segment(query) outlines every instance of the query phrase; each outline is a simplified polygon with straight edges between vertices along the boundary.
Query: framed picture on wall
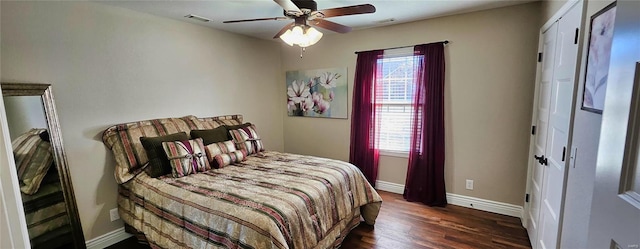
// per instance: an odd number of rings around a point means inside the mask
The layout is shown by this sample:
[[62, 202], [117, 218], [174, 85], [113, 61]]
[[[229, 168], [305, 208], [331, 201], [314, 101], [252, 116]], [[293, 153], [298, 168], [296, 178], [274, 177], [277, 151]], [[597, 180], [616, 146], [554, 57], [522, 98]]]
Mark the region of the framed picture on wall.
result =
[[586, 69], [584, 82], [583, 99], [581, 109], [584, 110], [597, 113], [602, 113], [604, 105], [608, 75], [610, 55], [614, 28], [616, 9], [616, 1], [609, 5], [593, 15], [591, 19]]
[[313, 117], [336, 118], [344, 119], [348, 118], [347, 113], [347, 67], [342, 68], [335, 68], [289, 71], [286, 72], [286, 78], [287, 110], [289, 116]]

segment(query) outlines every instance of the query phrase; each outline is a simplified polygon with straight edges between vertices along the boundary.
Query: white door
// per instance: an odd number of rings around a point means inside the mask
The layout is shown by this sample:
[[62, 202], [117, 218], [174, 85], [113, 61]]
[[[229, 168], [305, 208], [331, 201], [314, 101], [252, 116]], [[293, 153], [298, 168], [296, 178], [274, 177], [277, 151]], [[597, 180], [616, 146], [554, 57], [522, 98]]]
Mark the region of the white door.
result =
[[537, 130], [534, 138], [534, 148], [531, 157], [534, 163], [530, 171], [529, 187], [530, 203], [527, 212], [527, 229], [533, 248], [557, 248], [564, 188], [565, 172], [569, 152], [566, 148], [568, 143], [572, 109], [578, 50], [576, 33], [581, 24], [582, 10], [582, 2], [577, 2], [567, 12], [543, 33], [542, 46], [543, 55], [537, 93], [535, 126]]
[[[549, 117], [549, 108], [551, 96], [551, 85], [553, 77], [554, 63], [553, 56], [555, 52], [557, 29], [557, 22], [542, 34], [542, 54], [551, 58], [543, 58], [541, 67], [540, 80], [538, 87], [538, 93], [536, 102], [537, 116], [535, 122], [536, 130], [534, 140], [534, 152], [535, 157], [539, 157], [545, 154], [547, 139], [547, 129]], [[545, 166], [540, 164], [538, 160], [531, 156], [530, 160], [533, 160], [532, 172], [530, 175], [530, 205], [528, 211], [528, 215], [527, 230], [530, 238], [535, 238], [537, 234], [540, 205], [540, 198], [542, 191], [543, 177]], [[534, 244], [536, 240], [532, 240], [532, 247], [536, 248]]]
[[580, 27], [582, 12], [582, 4], [576, 4], [557, 23], [556, 49], [554, 60], [554, 70], [551, 88], [551, 100], [549, 114], [549, 123], [547, 133], [547, 144], [545, 152], [545, 167], [543, 178], [536, 248], [557, 248], [565, 176], [565, 169], [567, 165], [567, 146], [569, 139], [570, 120], [572, 114], [573, 92], [575, 80], [578, 50], [576, 31]]
[[591, 211], [588, 248], [610, 248], [617, 249], [640, 248], [640, 14], [640, 1], [618, 1], [607, 87], [600, 141], [599, 145], [594, 192]]

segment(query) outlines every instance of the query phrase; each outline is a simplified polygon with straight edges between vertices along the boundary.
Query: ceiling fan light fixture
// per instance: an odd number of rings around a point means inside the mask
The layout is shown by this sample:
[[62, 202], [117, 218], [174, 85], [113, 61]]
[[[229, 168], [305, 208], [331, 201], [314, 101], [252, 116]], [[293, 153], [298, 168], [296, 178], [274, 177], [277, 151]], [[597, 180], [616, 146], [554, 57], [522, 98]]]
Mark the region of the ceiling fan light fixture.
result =
[[291, 29], [288, 30], [280, 36], [283, 41], [290, 46], [297, 45], [304, 48], [315, 44], [322, 38], [323, 34], [314, 28], [312, 27], [308, 27], [305, 29], [297, 24]]
[[309, 39], [310, 44], [308, 45], [312, 45], [316, 43], [323, 37], [323, 33], [319, 32], [319, 31], [312, 27], [311, 27], [307, 29], [306, 34]]
[[303, 39], [301, 38], [305, 35], [304, 34], [302, 27], [298, 26], [294, 26], [291, 30], [292, 31], [292, 35], [296, 37], [298, 37], [298, 39]]
[[292, 33], [291, 29], [289, 29], [279, 37], [282, 40], [287, 44], [290, 46], [293, 46], [296, 39]]

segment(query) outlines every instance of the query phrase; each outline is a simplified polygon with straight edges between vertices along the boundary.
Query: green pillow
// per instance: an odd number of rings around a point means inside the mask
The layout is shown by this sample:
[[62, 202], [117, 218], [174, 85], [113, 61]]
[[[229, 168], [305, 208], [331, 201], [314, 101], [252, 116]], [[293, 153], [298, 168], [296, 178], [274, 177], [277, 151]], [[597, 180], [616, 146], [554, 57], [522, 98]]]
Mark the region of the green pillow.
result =
[[157, 177], [171, 173], [171, 165], [168, 158], [165, 153], [161, 142], [168, 142], [190, 140], [186, 132], [181, 132], [168, 135], [155, 137], [140, 137], [140, 140], [147, 154], [149, 160], [149, 164], [145, 170], [149, 176], [153, 177]]
[[190, 134], [192, 138], [202, 138], [205, 146], [211, 144], [219, 142], [230, 140], [228, 136], [229, 136], [227, 130], [228, 129], [223, 126], [219, 126], [219, 127], [213, 129], [203, 130], [192, 130]]

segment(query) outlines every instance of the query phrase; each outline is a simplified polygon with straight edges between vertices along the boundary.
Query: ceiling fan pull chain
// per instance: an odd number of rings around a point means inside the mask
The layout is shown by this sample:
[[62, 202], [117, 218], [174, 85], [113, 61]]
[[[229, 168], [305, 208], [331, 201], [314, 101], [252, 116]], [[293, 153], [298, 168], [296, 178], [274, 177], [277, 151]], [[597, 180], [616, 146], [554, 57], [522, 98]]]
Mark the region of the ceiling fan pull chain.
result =
[[303, 54], [306, 50], [306, 48], [305, 47], [301, 47], [300, 59], [301, 58], [303, 58]]

